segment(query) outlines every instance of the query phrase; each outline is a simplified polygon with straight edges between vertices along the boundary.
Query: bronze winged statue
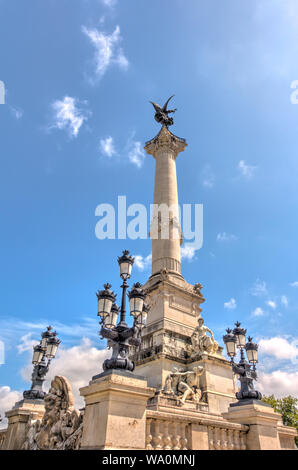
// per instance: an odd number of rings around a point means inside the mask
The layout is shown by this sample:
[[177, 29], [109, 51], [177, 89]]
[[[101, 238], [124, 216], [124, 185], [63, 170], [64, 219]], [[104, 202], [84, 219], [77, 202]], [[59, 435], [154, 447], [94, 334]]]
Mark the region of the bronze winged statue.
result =
[[151, 101], [150, 102], [153, 106], [156, 112], [155, 115], [155, 120], [159, 123], [166, 127], [170, 126], [174, 124], [174, 122], [173, 118], [168, 116], [171, 113], [175, 113], [177, 109], [169, 110], [167, 108], [169, 101], [176, 95], [172, 95], [166, 102], [163, 107]]

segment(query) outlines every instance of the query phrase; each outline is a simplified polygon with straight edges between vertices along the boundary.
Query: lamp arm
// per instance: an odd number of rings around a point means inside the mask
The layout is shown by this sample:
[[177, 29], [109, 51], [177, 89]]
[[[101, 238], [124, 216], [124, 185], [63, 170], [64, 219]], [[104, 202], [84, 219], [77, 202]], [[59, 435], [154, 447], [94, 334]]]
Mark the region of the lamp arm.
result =
[[104, 338], [109, 339], [116, 341], [119, 337], [119, 335], [117, 331], [106, 328], [103, 326], [102, 326], [100, 331], [100, 335]]
[[129, 340], [129, 344], [133, 346], [137, 346], [137, 347], [141, 345], [141, 341], [140, 339], [135, 337], [131, 337]]
[[127, 339], [132, 338], [135, 334], [135, 328], [127, 328], [119, 334], [119, 338], [124, 341]]
[[235, 374], [244, 375], [245, 371], [245, 369], [243, 367], [239, 366], [234, 363], [232, 363], [232, 369]]
[[252, 370], [251, 373], [252, 378], [255, 380], [257, 380], [258, 376], [257, 377], [257, 372], [254, 370]]

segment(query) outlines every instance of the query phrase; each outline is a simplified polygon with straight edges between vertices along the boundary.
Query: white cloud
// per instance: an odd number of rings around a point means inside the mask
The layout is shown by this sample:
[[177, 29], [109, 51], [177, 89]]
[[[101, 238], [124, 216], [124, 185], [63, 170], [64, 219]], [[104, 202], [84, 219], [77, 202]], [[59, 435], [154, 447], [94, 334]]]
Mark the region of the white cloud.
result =
[[79, 102], [76, 98], [66, 96], [61, 100], [57, 100], [52, 103], [52, 108], [54, 112], [54, 124], [50, 127], [61, 129], [66, 129], [71, 137], [77, 137], [80, 129], [84, 122], [88, 119], [87, 114], [83, 110], [78, 108]]
[[260, 281], [258, 278], [250, 291], [251, 293], [251, 295], [260, 297], [261, 296], [267, 295], [267, 289], [266, 282], [264, 281]]
[[141, 168], [143, 164], [145, 157], [145, 153], [142, 146], [141, 142], [137, 141], [132, 141], [129, 145], [130, 149], [128, 153], [128, 155], [130, 162], [134, 164], [139, 168]]
[[134, 263], [137, 268], [141, 271], [147, 270], [151, 266], [152, 260], [152, 254], [150, 254], [146, 257], [144, 257], [140, 255], [135, 255], [134, 257], [135, 261]]
[[223, 233], [218, 233], [216, 239], [218, 240], [216, 241], [224, 242], [235, 241], [239, 238], [233, 234], [228, 234], [225, 232], [221, 232]]
[[102, 153], [110, 158], [115, 155], [116, 155], [116, 151], [114, 145], [113, 137], [110, 136], [105, 139], [101, 139], [100, 142], [100, 148]]
[[256, 317], [265, 315], [265, 313], [263, 309], [259, 307], [258, 307], [252, 312], [252, 316]]
[[283, 306], [287, 308], [288, 306], [288, 298], [284, 295], [282, 295], [281, 299], [281, 303]]
[[210, 189], [214, 187], [215, 181], [215, 177], [209, 165], [205, 165], [205, 167], [203, 168], [201, 177], [202, 181], [202, 185], [206, 188]]
[[[90, 340], [86, 338], [83, 338], [80, 344], [69, 348], [64, 348], [62, 344], [58, 350], [56, 358], [52, 361], [49, 373], [45, 382], [45, 390], [48, 390], [52, 379], [57, 375], [61, 375], [66, 377], [70, 381], [75, 399], [75, 405], [78, 409], [84, 406], [84, 401], [79, 392], [80, 387], [87, 386], [92, 377], [102, 372], [102, 365], [104, 360], [111, 355], [111, 352], [106, 349], [100, 350], [93, 346]], [[21, 372], [23, 379], [30, 382], [32, 370], [32, 364], [28, 364]]]
[[[13, 317], [8, 318], [0, 318], [0, 324], [1, 338], [5, 343], [7, 350], [16, 345], [16, 338], [19, 343], [18, 348], [19, 354], [32, 350], [31, 347], [39, 341], [41, 332], [46, 330], [46, 328], [49, 324], [49, 320], [42, 320], [37, 323], [27, 322]], [[51, 321], [54, 330], [57, 330], [59, 336], [63, 341], [63, 345], [71, 343], [83, 337], [98, 339], [98, 323], [96, 317], [84, 317], [79, 319], [77, 323], [64, 324], [58, 321]]]
[[28, 351], [32, 351], [33, 347], [39, 342], [37, 341], [32, 339], [32, 333], [27, 333], [27, 334], [21, 337], [21, 341], [19, 345], [17, 345], [18, 353], [21, 354]]
[[203, 186], [207, 188], [211, 188], [210, 189], [214, 187], [215, 179], [212, 177], [208, 178], [205, 178], [203, 181]]
[[294, 281], [296, 282], [292, 282], [290, 285], [293, 287], [298, 287], [298, 281]]
[[114, 31], [111, 35], [106, 34], [95, 29], [89, 29], [83, 25], [82, 29], [83, 33], [88, 37], [95, 48], [95, 54], [94, 58], [96, 73], [97, 78], [102, 78], [111, 64], [116, 64], [122, 69], [127, 70], [129, 63], [122, 50], [120, 46], [122, 39], [120, 35], [120, 27], [117, 25]]
[[240, 171], [241, 175], [249, 179], [253, 176], [254, 172], [255, 171], [257, 167], [247, 165], [244, 160], [241, 160], [238, 165], [238, 170]]
[[277, 306], [275, 302], [271, 300], [267, 300], [269, 301], [266, 301], [266, 303], [270, 308], [275, 309], [276, 309], [276, 305]]
[[274, 394], [278, 398], [290, 395], [297, 396], [298, 384], [298, 372], [288, 372], [277, 370], [270, 373], [259, 373], [258, 376], [257, 388], [262, 394], [269, 395]]
[[272, 337], [274, 338], [260, 340], [259, 345], [259, 349], [261, 353], [268, 355], [273, 356], [277, 359], [282, 360], [287, 360], [285, 359], [296, 361], [298, 352], [297, 346], [298, 344], [298, 340], [294, 340], [290, 342], [284, 338], [280, 337]]
[[20, 120], [23, 116], [24, 112], [23, 109], [17, 107], [11, 106], [10, 105], [10, 110], [13, 116], [18, 120]]
[[112, 8], [117, 4], [117, 0], [102, 0], [102, 3], [106, 6]]
[[229, 309], [236, 309], [237, 305], [236, 300], [233, 298], [230, 299], [230, 300], [224, 303], [224, 308]]
[[6, 386], [0, 386], [0, 415], [3, 419], [4, 420], [0, 422], [0, 429], [8, 427], [7, 426], [7, 419], [3, 417], [5, 417], [5, 412], [9, 410], [14, 406], [16, 402], [20, 401], [22, 398], [22, 393], [19, 391], [15, 391], [10, 389], [10, 387]]
[[190, 260], [189, 261], [193, 259], [195, 255], [196, 250], [195, 249], [192, 245], [188, 244], [186, 244], [182, 247], [181, 248], [181, 257], [182, 261], [184, 259]]

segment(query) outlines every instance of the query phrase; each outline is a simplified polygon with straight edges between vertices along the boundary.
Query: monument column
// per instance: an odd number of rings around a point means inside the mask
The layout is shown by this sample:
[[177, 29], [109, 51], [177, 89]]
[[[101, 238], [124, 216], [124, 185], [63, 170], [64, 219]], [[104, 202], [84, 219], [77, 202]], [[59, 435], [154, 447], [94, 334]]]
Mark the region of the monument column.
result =
[[152, 239], [152, 276], [165, 269], [174, 274], [181, 275], [181, 269], [180, 246], [182, 242], [182, 234], [179, 219], [178, 194], [177, 188], [176, 159], [179, 153], [185, 150], [187, 145], [186, 141], [172, 134], [164, 124], [158, 135], [153, 139], [146, 143], [145, 149], [147, 153], [152, 155], [156, 161], [153, 215], [151, 225], [150, 235]]
[[[222, 349], [216, 342], [210, 329], [203, 325], [201, 304], [205, 301], [202, 292], [203, 287], [200, 283], [190, 284], [181, 276], [180, 246], [182, 242], [182, 234], [179, 221], [179, 212], [176, 167], [176, 157], [188, 147], [186, 141], [170, 132], [169, 127], [174, 124], [173, 118], [168, 116], [177, 110], [167, 110], [168, 100], [163, 107], [153, 103], [155, 110], [155, 120], [162, 126], [158, 134], [145, 145], [145, 151], [156, 159], [153, 215], [150, 230], [152, 242], [152, 274], [143, 287], [147, 295], [146, 299], [149, 309], [146, 327], [142, 331], [142, 342], [140, 348], [131, 348], [131, 359], [136, 365], [136, 374], [147, 378], [149, 387], [157, 388], [157, 395], [151, 399], [148, 405], [151, 409], [161, 409], [164, 400], [175, 404], [177, 389], [170, 398], [168, 394], [168, 385], [172, 375], [175, 380], [182, 371], [189, 374], [191, 378], [195, 366], [204, 372], [196, 377], [204, 402], [198, 406], [204, 411], [208, 407], [211, 412], [220, 415], [235, 398], [235, 386], [231, 365], [222, 355]], [[193, 403], [180, 403], [179, 407], [197, 406]]]

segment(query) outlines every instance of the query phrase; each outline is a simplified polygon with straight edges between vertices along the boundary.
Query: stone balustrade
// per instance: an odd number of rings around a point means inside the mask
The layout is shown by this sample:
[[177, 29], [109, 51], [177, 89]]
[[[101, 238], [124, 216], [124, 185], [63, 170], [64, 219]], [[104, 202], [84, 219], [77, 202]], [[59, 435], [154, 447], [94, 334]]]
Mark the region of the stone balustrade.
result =
[[146, 450], [189, 450], [189, 442], [188, 438], [189, 432], [189, 423], [186, 421], [178, 421], [171, 419], [158, 419], [149, 417], [146, 421]]
[[238, 429], [229, 429], [225, 427], [221, 427], [217, 426], [208, 426], [208, 434], [209, 450], [246, 450], [246, 431], [242, 431]]
[[189, 418], [185, 416], [175, 416], [155, 411], [147, 411], [146, 424], [146, 450], [196, 450], [193, 444], [192, 434], [194, 425], [201, 425], [204, 429], [206, 436], [206, 450], [246, 450], [246, 437], [249, 427], [244, 425], [229, 422], [222, 420], [199, 418]]
[[0, 450], [1, 450], [4, 443], [5, 437], [6, 437], [7, 429], [3, 429], [1, 430], [0, 428]]

